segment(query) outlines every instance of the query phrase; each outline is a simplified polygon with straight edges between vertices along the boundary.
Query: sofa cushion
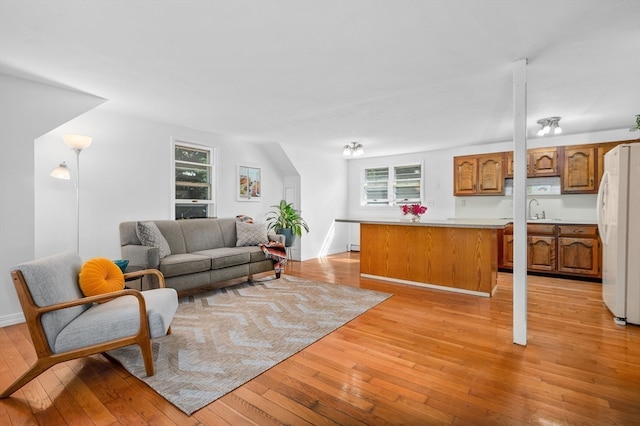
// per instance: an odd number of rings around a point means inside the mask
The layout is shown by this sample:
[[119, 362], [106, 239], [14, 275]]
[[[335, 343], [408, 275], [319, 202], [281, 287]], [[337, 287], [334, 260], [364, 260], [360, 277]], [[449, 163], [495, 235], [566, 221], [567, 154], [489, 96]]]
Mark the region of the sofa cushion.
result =
[[237, 237], [236, 246], [256, 246], [261, 243], [265, 243], [269, 241], [267, 233], [267, 227], [266, 223], [254, 223], [240, 222], [240, 221], [236, 223], [236, 233]]
[[250, 262], [252, 263], [264, 261], [267, 258], [262, 250], [259, 246], [250, 246], [246, 247], [241, 248], [250, 255]]
[[179, 254], [170, 255], [160, 260], [159, 269], [165, 277], [171, 277], [199, 272], [208, 271], [211, 267], [211, 258], [207, 256], [191, 253]]
[[[139, 307], [138, 300], [132, 296], [122, 296], [104, 303], [94, 305], [64, 328], [56, 338], [54, 352], [58, 353], [131, 335], [139, 329]], [[162, 288], [143, 291], [142, 294], [146, 303], [151, 338], [156, 338], [164, 336], [178, 307], [178, 300], [176, 290], [168, 288]]]
[[171, 250], [171, 254], [181, 254], [188, 253], [186, 246], [185, 240], [180, 223], [184, 221], [170, 220], [158, 220], [154, 222], [168, 243]]
[[220, 219], [194, 219], [190, 220], [179, 221], [185, 239], [186, 249], [188, 253], [194, 253], [202, 250], [206, 250], [224, 247], [225, 245], [223, 235], [219, 225]]
[[166, 256], [171, 254], [171, 250], [167, 241], [162, 234], [155, 223], [150, 221], [148, 222], [137, 222], [136, 233], [143, 246], [157, 247], [159, 250], [159, 254], [160, 258], [164, 258]]
[[214, 270], [237, 265], [248, 264], [250, 261], [250, 253], [242, 248], [230, 248], [224, 247], [215, 249], [199, 251], [193, 254], [210, 257], [211, 261], [211, 269]]

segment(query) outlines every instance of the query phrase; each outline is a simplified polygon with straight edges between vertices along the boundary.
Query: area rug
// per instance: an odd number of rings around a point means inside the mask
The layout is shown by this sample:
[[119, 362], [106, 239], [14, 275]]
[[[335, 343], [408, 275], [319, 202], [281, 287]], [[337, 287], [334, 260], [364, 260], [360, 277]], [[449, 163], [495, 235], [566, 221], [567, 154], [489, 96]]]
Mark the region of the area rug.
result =
[[150, 377], [146, 376], [139, 348], [132, 346], [111, 351], [109, 355], [123, 365], [132, 374], [147, 384], [159, 394], [188, 415], [228, 393], [338, 328], [388, 298], [389, 294], [340, 285], [311, 281], [285, 275], [278, 279], [250, 282], [210, 291], [181, 299], [172, 327], [172, 334], [153, 341], [153, 351], [156, 373]]

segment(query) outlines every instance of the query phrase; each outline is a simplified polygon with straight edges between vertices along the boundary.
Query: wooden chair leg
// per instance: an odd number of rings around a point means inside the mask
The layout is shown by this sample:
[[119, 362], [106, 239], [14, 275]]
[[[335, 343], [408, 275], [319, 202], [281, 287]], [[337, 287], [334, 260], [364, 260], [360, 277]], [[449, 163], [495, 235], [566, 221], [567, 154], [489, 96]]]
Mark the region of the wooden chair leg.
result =
[[143, 360], [147, 376], [152, 376], [155, 374], [153, 357], [152, 352], [151, 340], [147, 338], [146, 342], [139, 342], [139, 346], [141, 350]]
[[0, 394], [0, 400], [8, 397], [29, 382], [46, 370], [57, 363], [57, 361], [52, 362], [51, 360], [43, 359], [38, 359], [32, 366], [8, 387]]

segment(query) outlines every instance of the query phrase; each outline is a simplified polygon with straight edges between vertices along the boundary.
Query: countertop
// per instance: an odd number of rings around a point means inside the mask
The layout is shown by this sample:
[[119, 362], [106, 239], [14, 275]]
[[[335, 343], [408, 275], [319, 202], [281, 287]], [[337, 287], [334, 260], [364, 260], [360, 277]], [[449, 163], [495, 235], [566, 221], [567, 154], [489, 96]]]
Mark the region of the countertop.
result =
[[[394, 219], [382, 218], [378, 219], [372, 218], [341, 218], [335, 219], [336, 222], [393, 225], [424, 226], [445, 227], [474, 228], [502, 228], [509, 223], [513, 223], [513, 218], [486, 219], [460, 218], [440, 219], [428, 219], [423, 217], [420, 222], [411, 222], [410, 219]], [[580, 225], [596, 225], [596, 220], [572, 220], [550, 219], [535, 219], [529, 220], [526, 223], [555, 224], [561, 225], [565, 224], [569, 225], [573, 224]]]
[[367, 224], [394, 225], [417, 226], [444, 227], [469, 228], [502, 228], [511, 221], [508, 220], [476, 219], [449, 219], [437, 220], [422, 218], [421, 222], [411, 222], [410, 219], [373, 219], [369, 218], [365, 219], [349, 218], [342, 219], [335, 219], [336, 222], [356, 223]]

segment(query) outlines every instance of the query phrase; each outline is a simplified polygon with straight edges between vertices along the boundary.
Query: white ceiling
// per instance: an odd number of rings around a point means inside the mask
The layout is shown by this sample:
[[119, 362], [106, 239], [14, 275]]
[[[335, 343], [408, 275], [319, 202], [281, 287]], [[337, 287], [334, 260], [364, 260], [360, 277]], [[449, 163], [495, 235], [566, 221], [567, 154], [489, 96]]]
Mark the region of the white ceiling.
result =
[[0, 0], [0, 72], [62, 85], [108, 99], [102, 108], [223, 135], [231, 140], [304, 144], [339, 154], [341, 146], [353, 140], [363, 143], [368, 157], [508, 140], [512, 137], [512, 62], [528, 57], [527, 78], [528, 135], [535, 137], [537, 119], [557, 115], [566, 134], [632, 127], [640, 110], [640, 0], [546, 0], [442, 1], [362, 0], [318, 1], [313, 0], [179, 1], [64, 1]]

